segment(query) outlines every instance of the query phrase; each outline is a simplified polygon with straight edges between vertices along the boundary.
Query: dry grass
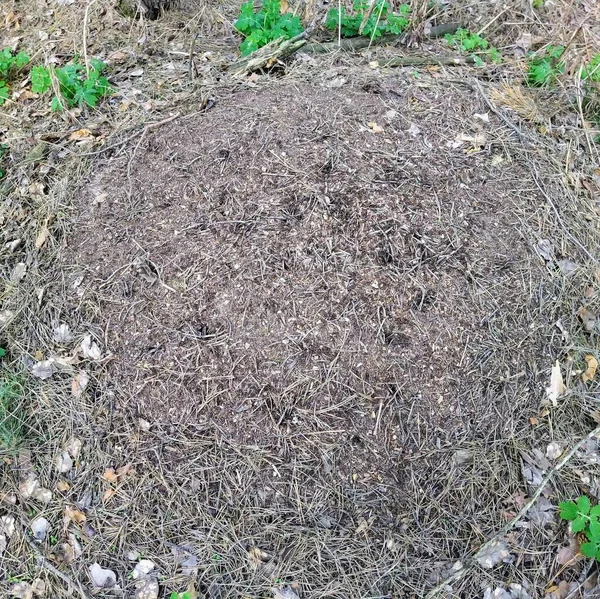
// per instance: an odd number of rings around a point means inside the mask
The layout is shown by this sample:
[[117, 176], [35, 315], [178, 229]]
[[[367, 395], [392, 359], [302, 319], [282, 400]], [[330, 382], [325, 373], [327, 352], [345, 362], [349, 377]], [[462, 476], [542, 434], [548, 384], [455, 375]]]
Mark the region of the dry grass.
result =
[[[597, 407], [597, 384], [579, 382], [584, 355], [598, 352], [596, 337], [585, 331], [576, 315], [582, 305], [599, 313], [597, 211], [582, 181], [595, 184], [585, 131], [574, 127], [570, 138], [546, 136], [492, 104], [502, 118], [494, 119], [493, 151], [529, 168], [530, 184], [511, 205], [517, 236], [533, 248], [540, 239], [550, 239], [558, 259], [569, 258], [579, 266], [568, 276], [553, 262], [545, 263], [533, 254], [520, 268], [522, 303], [505, 310], [484, 277], [474, 289], [472, 303], [498, 301], [498, 310], [491, 309], [485, 337], [469, 348], [468, 389], [457, 399], [479, 418], [460, 437], [446, 442], [442, 425], [419, 415], [414, 400], [392, 404], [382, 421], [394, 418], [410, 451], [389, 454], [395, 476], [378, 480], [336, 476], [335, 470], [354, 449], [342, 446], [330, 421], [326, 435], [301, 436], [283, 432], [266, 442], [240, 443], [213, 423], [153, 421], [149, 431], [135, 402], [124, 402], [109, 375], [111, 365], [76, 364], [90, 372], [91, 381], [82, 397], [72, 396], [70, 371], [43, 382], [29, 378], [26, 446], [42, 484], [55, 493], [48, 506], [32, 500], [11, 500], [24, 473], [23, 452], [2, 452], [2, 508], [26, 528], [33, 513], [46, 516], [59, 543], [76, 533], [83, 555], [60, 570], [89, 589], [88, 565], [95, 561], [118, 572], [120, 585], [130, 592], [128, 551], [137, 550], [157, 564], [164, 590], [185, 590], [191, 577], [181, 574], [181, 556], [191, 552], [197, 557], [196, 587], [203, 597], [267, 597], [280, 582], [300, 582], [301, 597], [418, 597], [445, 577], [456, 561], [464, 559], [518, 511], [519, 492], [529, 493], [521, 473], [522, 453], [545, 448], [551, 439], [567, 447], [590, 430]], [[33, 145], [23, 131], [24, 115], [14, 106], [3, 117], [14, 156], [7, 182], [10, 190], [2, 205], [3, 253], [0, 265], [3, 310], [2, 343], [10, 348], [10, 369], [24, 372], [32, 359], [66, 354], [52, 338], [57, 323], [68, 322], [79, 339], [90, 331], [102, 342], [107, 334], [101, 312], [84, 303], [69, 311], [63, 261], [64, 247], [73, 234], [74, 186], [95, 167], [95, 156], [79, 156], [81, 148], [54, 141], [44, 163], [27, 164], [22, 160]], [[196, 87], [224, 98], [238, 86], [218, 81], [212, 69], [188, 83], [185, 60], [180, 63], [180, 85], [156, 87], [172, 42], [187, 50], [197, 22], [211, 40], [201, 41], [197, 50], [229, 47], [228, 27], [234, 8], [207, 10], [179, 29], [174, 14], [161, 23], [132, 23], [117, 16], [107, 3], [97, 2], [90, 10], [90, 55], [131, 46], [145, 34], [154, 53], [145, 65], [147, 76], [140, 83], [144, 99], [156, 102], [153, 119], [167, 118], [171, 109], [197, 111], [189, 96]], [[528, 586], [531, 596], [541, 596], [552, 577], [580, 581], [581, 564], [561, 573], [554, 557], [566, 531], [555, 520], [543, 526], [533, 516], [507, 540], [515, 561], [477, 572], [446, 594], [450, 597], [478, 597], [487, 588], [516, 581]], [[2, 593], [10, 587], [9, 575], [47, 578], [50, 597], [67, 597], [66, 584], [38, 564], [22, 536], [14, 536], [0, 563]], [[79, 115], [51, 127], [69, 131], [102, 119], [108, 143], [126, 138], [150, 117], [139, 101], [122, 114], [116, 106], [90, 116]], [[386, 91], [376, 74], [351, 66], [349, 57], [294, 67], [288, 76], [298, 82], [346, 76], [352, 86]], [[599, 498], [597, 466], [589, 452], [578, 455], [560, 475], [548, 495], [552, 503], [584, 491]], [[569, 391], [556, 408], [537, 410], [554, 360], [566, 365]], [[413, 81], [415, 106], [436, 121], [441, 135], [451, 130], [439, 109], [419, 107], [420, 85], [447, 90], [446, 74]], [[55, 457], [73, 435], [85, 443], [76, 467], [65, 476], [55, 472]], [[101, 478], [106, 469], [131, 463], [133, 470], [114, 486], [117, 494], [103, 502], [109, 484]], [[55, 18], [64, 31], [81, 20], [84, 3], [56, 9]], [[72, 524], [63, 532], [64, 507], [73, 504], [82, 508], [93, 531]], [[33, 32], [43, 26], [42, 5], [31, 4], [32, 22], [23, 27], [24, 43], [37, 48]], [[453, 90], [474, 113], [489, 110], [471, 90]], [[81, 53], [81, 36], [63, 35], [59, 48]], [[51, 236], [40, 250], [34, 244], [43, 224], [50, 223]], [[27, 265], [27, 276], [17, 284], [9, 282], [16, 263]], [[50, 127], [44, 115], [32, 123], [34, 135]], [[257, 85], [278, 90], [278, 81], [265, 76]], [[12, 253], [3, 245], [17, 238], [23, 243]], [[133, 151], [138, 137], [113, 152]], [[40, 549], [50, 557], [54, 549], [50, 538]], [[60, 480], [69, 482], [68, 491], [55, 490]], [[555, 324], [559, 320], [568, 334], [567, 340]], [[107, 13], [113, 25], [101, 28]], [[132, 61], [140, 60], [141, 51], [133, 50]]]

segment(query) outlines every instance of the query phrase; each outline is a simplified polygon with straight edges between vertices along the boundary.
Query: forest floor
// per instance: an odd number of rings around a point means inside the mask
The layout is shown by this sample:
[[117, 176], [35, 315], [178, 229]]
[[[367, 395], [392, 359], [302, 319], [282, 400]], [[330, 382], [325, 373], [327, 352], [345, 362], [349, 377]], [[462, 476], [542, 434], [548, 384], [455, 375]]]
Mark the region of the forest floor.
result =
[[600, 455], [597, 365], [600, 318], [600, 176], [595, 126], [585, 119], [568, 79], [553, 88], [531, 89], [522, 85], [524, 53], [549, 43], [566, 45], [576, 55], [598, 48], [597, 7], [547, 2], [547, 6], [441, 5], [432, 24], [456, 21], [485, 34], [506, 56], [503, 65], [381, 68], [374, 61], [408, 55], [456, 55], [443, 40], [426, 40], [421, 47], [374, 46], [359, 53], [297, 54], [270, 71], [232, 77], [225, 69], [239, 56], [232, 28], [240, 4], [173, 9], [155, 22], [126, 18], [109, 2], [26, 0], [2, 8], [3, 44], [59, 64], [73, 55], [105, 59], [115, 93], [97, 107], [55, 113], [22, 82], [0, 111], [0, 134], [8, 149], [3, 160], [0, 335], [4, 424], [18, 422], [15, 443], [0, 448], [0, 593], [17, 597], [159, 597], [390, 598], [434, 596], [561, 599], [600, 596], [595, 562], [580, 555], [581, 538], [559, 519], [558, 503], [585, 494], [596, 504], [600, 498]]

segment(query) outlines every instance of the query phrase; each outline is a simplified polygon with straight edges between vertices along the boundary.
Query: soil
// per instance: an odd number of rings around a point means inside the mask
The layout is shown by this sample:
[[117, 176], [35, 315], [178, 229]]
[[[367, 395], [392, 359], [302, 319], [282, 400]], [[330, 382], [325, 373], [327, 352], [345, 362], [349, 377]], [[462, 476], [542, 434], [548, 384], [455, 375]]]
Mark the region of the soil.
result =
[[[285, 84], [259, 90], [240, 90], [205, 113], [190, 115], [146, 134], [132, 151], [99, 163], [77, 197], [80, 222], [69, 244], [75, 279], [85, 275], [72, 300], [93, 314], [101, 313], [107, 351], [113, 354], [107, 372], [118, 406], [151, 423], [214, 425], [227, 439], [247, 445], [279, 445], [287, 437], [307, 446], [330, 446], [338, 474], [397, 483], [402, 479], [402, 456], [423, 449], [488, 436], [493, 430], [510, 428], [510, 416], [519, 410], [520, 427], [527, 420], [527, 405], [516, 406], [508, 382], [523, 369], [536, 339], [523, 339], [514, 322], [525, 323], [532, 279], [530, 241], [521, 236], [518, 218], [538, 199], [528, 170], [503, 149], [494, 116], [477, 117], [486, 111], [476, 97], [390, 78], [376, 88], [335, 90]], [[456, 140], [460, 134], [486, 140], [482, 147]], [[529, 406], [535, 409], [541, 386], [533, 386]], [[505, 349], [495, 355], [494, 340]]]

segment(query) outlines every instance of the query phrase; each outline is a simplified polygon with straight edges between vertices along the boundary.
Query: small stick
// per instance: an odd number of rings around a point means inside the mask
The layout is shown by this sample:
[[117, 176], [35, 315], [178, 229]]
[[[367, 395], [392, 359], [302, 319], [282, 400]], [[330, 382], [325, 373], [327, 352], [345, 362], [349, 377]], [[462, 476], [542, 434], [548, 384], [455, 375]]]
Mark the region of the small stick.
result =
[[536, 502], [542, 492], [548, 485], [554, 476], [572, 457], [586, 442], [596, 436], [600, 435], [600, 425], [591, 432], [572, 447], [569, 451], [564, 454], [553, 469], [548, 472], [529, 500], [523, 507], [520, 512], [497, 533], [480, 547], [471, 557], [467, 559], [465, 565], [463, 565], [450, 576], [441, 583], [432, 589], [425, 597], [425, 599], [433, 599], [450, 584], [459, 580], [464, 577], [477, 559], [494, 543], [509, 532], [528, 512]]
[[[347, 51], [355, 51], [375, 45], [393, 44], [401, 41], [401, 36], [394, 34], [385, 34], [376, 39], [372, 40], [366, 37], [350, 38], [333, 42], [314, 43], [308, 44], [303, 47], [302, 52], [308, 53], [321, 54], [335, 51], [340, 49]], [[424, 34], [428, 38], [437, 38], [442, 37], [447, 34], [455, 33], [461, 27], [461, 23], [448, 23], [433, 27]]]
[[473, 56], [456, 57], [434, 56], [408, 56], [404, 57], [398, 57], [385, 60], [376, 61], [379, 67], [391, 67], [414, 66], [433, 65], [456, 66], [468, 64], [472, 64], [476, 61]]
[[499, 13], [491, 20], [478, 31], [477, 31], [476, 35], [480, 36], [495, 22], [510, 8], [506, 8]]
[[86, 75], [89, 80], [89, 66], [87, 50], [87, 35], [89, 16], [89, 10], [96, 0], [91, 0], [88, 4], [86, 8], [84, 16], [83, 31], [83, 46], [84, 60], [86, 71]]

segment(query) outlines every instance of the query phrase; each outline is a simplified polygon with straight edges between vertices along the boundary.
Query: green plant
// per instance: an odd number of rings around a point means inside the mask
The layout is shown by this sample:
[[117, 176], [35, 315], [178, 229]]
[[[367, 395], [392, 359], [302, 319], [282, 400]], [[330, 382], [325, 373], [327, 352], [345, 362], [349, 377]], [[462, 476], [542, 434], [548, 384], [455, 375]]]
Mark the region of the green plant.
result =
[[0, 105], [4, 104], [10, 95], [10, 90], [8, 85], [8, 81], [15, 71], [19, 70], [29, 62], [29, 56], [23, 52], [15, 53], [10, 48], [6, 48], [0, 52]]
[[[385, 0], [377, 0], [370, 15], [366, 20], [362, 31], [362, 35], [375, 39], [386, 33], [399, 35], [408, 27], [411, 8], [409, 4], [404, 4], [399, 7], [397, 12], [390, 12], [391, 5]], [[352, 13], [347, 12], [344, 7], [330, 9], [325, 20], [324, 27], [334, 32], [339, 28], [342, 37], [354, 37], [359, 35], [360, 29], [370, 2], [363, 0], [354, 0]]]
[[24, 389], [18, 377], [14, 375], [4, 374], [0, 378], [0, 448], [6, 450], [13, 449], [19, 445], [23, 435], [24, 415], [22, 409], [22, 400], [24, 393]]
[[600, 53], [594, 55], [588, 64], [583, 66], [581, 73], [581, 79], [585, 81], [600, 82]]
[[170, 596], [170, 599], [192, 599], [192, 595], [191, 593], [186, 591], [182, 593], [172, 592]]
[[453, 47], [464, 53], [473, 55], [476, 63], [479, 67], [485, 63], [481, 56], [486, 57], [493, 63], [502, 63], [502, 55], [498, 49], [490, 46], [488, 41], [484, 38], [477, 34], [473, 34], [466, 29], [459, 29], [453, 34], [446, 34], [445, 39], [449, 46]]
[[532, 53], [529, 57], [527, 66], [526, 81], [527, 85], [531, 87], [545, 87], [553, 84], [559, 75], [564, 72], [565, 64], [562, 58], [564, 51], [564, 46], [548, 46], [542, 53], [537, 55]]
[[591, 506], [590, 499], [586, 496], [581, 496], [575, 501], [567, 501], [559, 504], [561, 518], [571, 522], [571, 530], [575, 533], [583, 532], [588, 540], [587, 542], [581, 544], [581, 551], [583, 555], [589, 558], [595, 558], [600, 561], [600, 505]]
[[290, 13], [281, 13], [281, 0], [263, 0], [261, 8], [255, 12], [253, 1], [249, 0], [241, 6], [239, 17], [234, 24], [234, 28], [245, 37], [240, 47], [242, 55], [247, 55], [271, 42], [280, 38], [290, 39], [302, 33], [303, 29], [300, 18]]
[[32, 67], [31, 73], [32, 91], [38, 94], [45, 94], [52, 86], [52, 76], [56, 79], [59, 93], [54, 96], [51, 103], [52, 110], [63, 110], [65, 106], [69, 108], [86, 105], [92, 107], [96, 106], [99, 100], [111, 93], [112, 89], [106, 77], [102, 74], [106, 68], [106, 64], [99, 60], [91, 59], [87, 70], [84, 65], [77, 62], [73, 62], [56, 69], [51, 69], [41, 66]]

